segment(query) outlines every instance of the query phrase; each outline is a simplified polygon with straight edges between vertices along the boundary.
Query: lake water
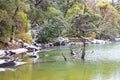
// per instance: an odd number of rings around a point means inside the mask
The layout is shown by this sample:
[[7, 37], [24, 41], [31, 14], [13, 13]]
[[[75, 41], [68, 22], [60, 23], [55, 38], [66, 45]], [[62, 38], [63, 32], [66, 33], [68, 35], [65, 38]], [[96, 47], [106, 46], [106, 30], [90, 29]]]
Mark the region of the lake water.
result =
[[[0, 72], [0, 80], [120, 80], [120, 42], [116, 42], [116, 43], [105, 44], [101, 45], [98, 44], [94, 45], [87, 45], [85, 60], [84, 61], [80, 59], [80, 54], [76, 57], [71, 57], [70, 53], [70, 49], [68, 47], [64, 46], [54, 48], [47, 51], [43, 51], [39, 53], [40, 57], [36, 62], [37, 63], [31, 63], [31, 62], [25, 65], [19, 66], [20, 67], [15, 67], [5, 70], [7, 71]], [[82, 46], [73, 46], [72, 48], [76, 49], [75, 50], [75, 51], [79, 51], [81, 47]], [[62, 56], [62, 52], [67, 59], [65, 62]]]

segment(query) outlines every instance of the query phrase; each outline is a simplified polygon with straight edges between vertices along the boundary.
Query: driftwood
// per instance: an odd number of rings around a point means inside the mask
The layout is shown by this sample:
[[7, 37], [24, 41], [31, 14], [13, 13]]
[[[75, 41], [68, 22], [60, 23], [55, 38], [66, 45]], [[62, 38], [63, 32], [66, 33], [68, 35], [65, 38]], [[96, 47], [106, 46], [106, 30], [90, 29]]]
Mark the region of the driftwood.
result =
[[[86, 45], [85, 42], [88, 41], [92, 43], [94, 43], [88, 39], [83, 37], [84, 36], [81, 36], [79, 37], [83, 39], [83, 46], [81, 58], [83, 61], [85, 59], [86, 51], [85, 53], [86, 49]], [[92, 53], [93, 53], [93, 52], [92, 51]]]
[[87, 41], [93, 43], [92, 41], [82, 36], [79, 37], [83, 39], [82, 43], [83, 42], [85, 41], [86, 42]]
[[65, 61], [67, 61], [67, 59], [62, 52], [62, 55]]
[[72, 49], [70, 46], [71, 56], [77, 55], [76, 54]]
[[83, 39], [83, 45], [81, 58], [83, 60], [85, 59], [86, 51], [85, 53], [86, 49], [86, 45], [85, 42], [88, 41], [92, 43], [89, 39], [87, 39], [82, 36], [79, 37]]
[[[81, 38], [83, 43], [83, 48], [79, 51], [83, 54], [81, 54], [81, 59], [84, 60], [85, 59], [86, 51], [85, 53], [86, 49], [86, 41], [88, 41], [92, 43], [94, 43], [88, 39], [85, 38], [81, 36], [78, 38]], [[70, 46], [71, 54], [71, 56], [76, 55], [76, 54], [71, 48]]]
[[[81, 58], [83, 61], [85, 56], [86, 52], [85, 54], [86, 47], [86, 43], [85, 45], [86, 40], [83, 40], [83, 48], [79, 51], [83, 54], [81, 54]], [[70, 49], [71, 53], [70, 51], [71, 56], [77, 55], [78, 54], [74, 52], [70, 46]]]

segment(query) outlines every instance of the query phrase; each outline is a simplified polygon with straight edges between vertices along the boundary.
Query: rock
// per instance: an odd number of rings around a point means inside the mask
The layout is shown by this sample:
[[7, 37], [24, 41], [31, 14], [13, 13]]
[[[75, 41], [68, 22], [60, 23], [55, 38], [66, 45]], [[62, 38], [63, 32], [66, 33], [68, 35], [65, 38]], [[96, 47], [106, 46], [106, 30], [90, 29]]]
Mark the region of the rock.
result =
[[15, 64], [15, 62], [13, 61], [5, 61], [2, 63], [0, 63], [0, 67], [8, 67], [16, 65]]
[[56, 42], [52, 45], [56, 46], [60, 46], [60, 42]]
[[6, 57], [7, 55], [11, 56], [17, 54], [15, 52], [9, 51], [3, 51], [6, 53]]
[[93, 44], [103, 44], [108, 43], [106, 41], [102, 40], [93, 39], [95, 40], [91, 41]]

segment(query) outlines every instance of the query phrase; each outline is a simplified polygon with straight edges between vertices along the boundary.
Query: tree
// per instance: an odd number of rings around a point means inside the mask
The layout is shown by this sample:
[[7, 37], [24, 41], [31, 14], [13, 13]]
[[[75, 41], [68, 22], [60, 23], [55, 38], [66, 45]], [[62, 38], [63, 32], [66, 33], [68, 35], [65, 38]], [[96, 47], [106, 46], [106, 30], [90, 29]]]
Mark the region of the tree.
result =
[[68, 10], [67, 16], [69, 23], [73, 24], [71, 26], [71, 30], [75, 30], [72, 32], [74, 32], [74, 36], [78, 36], [82, 35], [83, 36], [87, 36], [88, 33], [96, 30], [94, 30], [96, 27], [96, 21], [100, 20], [99, 19], [99, 15], [96, 14], [89, 8], [88, 7], [86, 4], [81, 4], [77, 2], [75, 3], [74, 3], [73, 7]]
[[118, 23], [119, 16], [120, 16], [118, 12], [110, 3], [106, 2], [99, 1], [97, 4], [98, 7], [100, 11], [101, 18], [98, 23], [98, 25], [99, 31], [98, 29], [99, 38], [109, 38], [113, 37], [118, 36], [118, 32], [120, 28], [119, 24]]
[[44, 26], [40, 31], [38, 35], [38, 40], [36, 41], [44, 43], [49, 41], [53, 41], [54, 39], [55, 38], [59, 36], [60, 35], [61, 35], [63, 27], [64, 27], [63, 20], [62, 22], [63, 18], [63, 13], [59, 10], [56, 9], [52, 7], [49, 7], [47, 13], [49, 15], [48, 20], [44, 21], [44, 25], [42, 26]]
[[26, 13], [24, 12], [27, 12], [29, 9], [29, 4], [24, 3], [27, 1], [25, 0], [0, 0], [0, 7], [1, 13], [0, 11], [1, 15], [4, 11], [5, 15], [3, 16], [7, 16], [5, 18], [1, 17], [0, 18], [1, 21], [0, 22], [1, 23], [5, 22], [3, 23], [1, 27], [5, 26], [7, 31], [9, 28], [9, 36], [7, 36], [8, 40], [6, 41], [8, 41], [10, 37], [10, 41], [11, 41], [14, 39], [15, 35], [22, 32], [26, 32], [28, 30], [29, 24]]

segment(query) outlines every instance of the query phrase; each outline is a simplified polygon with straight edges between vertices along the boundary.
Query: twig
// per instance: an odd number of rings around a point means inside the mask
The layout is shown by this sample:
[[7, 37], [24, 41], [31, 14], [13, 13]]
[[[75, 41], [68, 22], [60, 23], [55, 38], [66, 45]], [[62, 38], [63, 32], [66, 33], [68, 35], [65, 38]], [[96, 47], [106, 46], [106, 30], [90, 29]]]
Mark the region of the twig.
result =
[[65, 61], [67, 61], [67, 59], [62, 52], [62, 55]]

